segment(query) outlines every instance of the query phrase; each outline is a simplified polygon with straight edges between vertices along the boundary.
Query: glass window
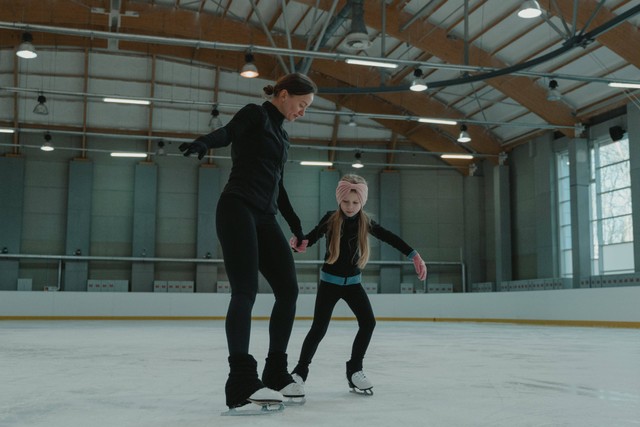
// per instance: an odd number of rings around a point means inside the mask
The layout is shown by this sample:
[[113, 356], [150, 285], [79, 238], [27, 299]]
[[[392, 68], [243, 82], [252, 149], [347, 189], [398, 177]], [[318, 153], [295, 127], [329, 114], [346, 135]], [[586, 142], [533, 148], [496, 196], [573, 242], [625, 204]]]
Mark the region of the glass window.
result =
[[571, 230], [570, 193], [569, 162], [569, 156], [567, 151], [558, 153], [557, 158], [558, 194], [558, 223], [559, 229], [560, 273], [561, 277], [572, 277], [572, 253]]
[[613, 142], [607, 138], [595, 143], [592, 150], [591, 185], [591, 217], [593, 234], [592, 251], [592, 274], [596, 275], [605, 274], [628, 273], [634, 271], [633, 250], [633, 230], [631, 212], [631, 191], [630, 184], [629, 143], [628, 138]]

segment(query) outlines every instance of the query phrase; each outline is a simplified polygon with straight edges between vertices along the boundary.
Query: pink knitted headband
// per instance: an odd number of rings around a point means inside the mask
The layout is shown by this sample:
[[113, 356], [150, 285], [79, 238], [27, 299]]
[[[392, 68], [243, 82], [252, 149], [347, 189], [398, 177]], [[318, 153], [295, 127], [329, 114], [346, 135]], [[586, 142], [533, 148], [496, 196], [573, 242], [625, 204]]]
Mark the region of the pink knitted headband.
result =
[[366, 204], [368, 196], [368, 188], [366, 184], [353, 184], [347, 181], [341, 180], [338, 184], [336, 191], [336, 199], [339, 206], [341, 202], [351, 191], [355, 191], [362, 207]]

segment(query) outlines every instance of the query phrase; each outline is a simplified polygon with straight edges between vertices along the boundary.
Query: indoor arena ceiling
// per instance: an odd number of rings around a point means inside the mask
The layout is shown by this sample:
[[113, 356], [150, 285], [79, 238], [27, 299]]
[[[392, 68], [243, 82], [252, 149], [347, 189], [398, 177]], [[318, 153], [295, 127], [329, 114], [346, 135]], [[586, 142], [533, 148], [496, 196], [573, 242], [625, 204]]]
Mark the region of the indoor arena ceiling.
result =
[[[116, 52], [132, 58], [149, 57], [204, 64], [220, 72], [237, 74], [250, 53], [265, 83], [294, 70], [308, 73], [321, 88], [317, 100], [302, 121], [314, 131], [290, 131], [293, 144], [313, 144], [334, 147], [376, 147], [390, 152], [400, 145], [435, 153], [465, 153], [498, 158], [499, 154], [550, 130], [570, 137], [579, 136], [596, 120], [620, 112], [628, 102], [636, 102], [640, 80], [640, 0], [539, 0], [540, 16], [526, 19], [517, 14], [525, 2], [516, 0], [23, 0], [0, 0], [0, 50], [16, 49], [27, 31], [41, 51]], [[0, 94], [5, 99], [41, 93], [52, 99], [57, 95], [81, 95], [85, 103], [93, 96], [86, 84], [77, 90], [21, 85], [19, 59], [8, 61], [5, 54]], [[256, 90], [249, 94], [246, 79], [220, 79], [211, 86], [222, 113], [233, 114], [230, 94], [255, 97]], [[0, 116], [0, 125], [21, 129], [45, 127], [22, 112], [14, 98], [13, 112]], [[128, 129], [144, 136], [169, 137], [179, 134], [150, 118], [141, 129]], [[88, 116], [59, 127], [83, 132], [107, 130], [92, 126]], [[346, 60], [362, 58], [394, 65], [395, 69], [349, 64]], [[409, 89], [415, 79], [422, 79], [428, 89], [417, 92]], [[147, 95], [152, 109], [162, 101], [152, 89]], [[89, 66], [67, 78], [91, 78]], [[457, 142], [463, 125], [471, 138], [471, 142]], [[160, 84], [150, 72], [147, 85]], [[630, 87], [611, 87], [610, 83], [637, 84]], [[202, 132], [196, 129], [184, 136], [191, 137]], [[449, 163], [462, 166], [470, 161], [453, 161]], [[53, 129], [58, 124], [48, 121], [45, 126]]]

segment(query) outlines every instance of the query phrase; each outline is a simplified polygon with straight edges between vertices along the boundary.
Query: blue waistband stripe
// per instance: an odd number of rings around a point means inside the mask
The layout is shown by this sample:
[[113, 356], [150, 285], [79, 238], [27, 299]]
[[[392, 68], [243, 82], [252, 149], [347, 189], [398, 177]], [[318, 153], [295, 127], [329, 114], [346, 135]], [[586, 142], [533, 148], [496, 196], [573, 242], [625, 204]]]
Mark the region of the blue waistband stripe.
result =
[[326, 282], [338, 285], [350, 285], [357, 284], [361, 283], [362, 279], [362, 275], [360, 274], [354, 276], [346, 277], [338, 276], [327, 273], [323, 271], [320, 271], [320, 279]]

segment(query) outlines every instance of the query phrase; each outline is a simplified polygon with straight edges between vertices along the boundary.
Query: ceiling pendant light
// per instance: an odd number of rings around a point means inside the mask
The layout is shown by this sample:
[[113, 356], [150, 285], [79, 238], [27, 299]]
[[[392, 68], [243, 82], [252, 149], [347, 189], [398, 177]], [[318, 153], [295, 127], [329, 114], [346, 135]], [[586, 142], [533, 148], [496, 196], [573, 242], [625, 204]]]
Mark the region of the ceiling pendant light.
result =
[[524, 1], [518, 12], [518, 16], [522, 18], [527, 19], [535, 18], [541, 15], [542, 11], [537, 1], [535, 0], [528, 0]]
[[415, 69], [413, 75], [414, 75], [414, 79], [411, 84], [410, 89], [411, 91], [418, 92], [426, 90], [428, 87], [423, 77], [423, 72], [419, 69]]
[[361, 159], [361, 154], [360, 152], [356, 152], [355, 155], [355, 159], [357, 159], [353, 162], [351, 166], [354, 168], [359, 169], [364, 167], [364, 166], [360, 159]]
[[355, 116], [351, 115], [350, 119], [347, 124], [350, 127], [357, 127], [357, 123], [354, 119], [354, 117]]
[[16, 53], [17, 56], [24, 59], [32, 59], [37, 57], [37, 53], [32, 43], [33, 39], [31, 33], [25, 32], [22, 36], [22, 41], [17, 50]]
[[558, 82], [555, 80], [551, 80], [548, 85], [547, 100], [553, 102], [561, 100], [562, 97], [560, 92], [558, 88]]
[[42, 93], [38, 96], [37, 101], [39, 103], [37, 103], [33, 110], [33, 113], [40, 115], [48, 115], [49, 113], [48, 108], [46, 105], [46, 98]]
[[253, 61], [254, 61], [254, 56], [250, 53], [245, 54], [245, 63], [241, 70], [240, 75], [245, 78], [254, 78], [260, 76], [257, 68]]
[[53, 144], [51, 142], [52, 138], [49, 132], [46, 132], [44, 136], [44, 141], [45, 141], [40, 148], [43, 151], [49, 152], [54, 150]]
[[471, 141], [471, 139], [470, 135], [467, 130], [467, 126], [465, 125], [461, 125], [460, 129], [461, 131], [457, 139], [458, 142], [463, 143], [467, 143]]
[[211, 113], [210, 112], [211, 117], [209, 121], [209, 128], [212, 130], [216, 130], [224, 126], [219, 116], [221, 114], [220, 113], [217, 107], [217, 104], [214, 104]]

